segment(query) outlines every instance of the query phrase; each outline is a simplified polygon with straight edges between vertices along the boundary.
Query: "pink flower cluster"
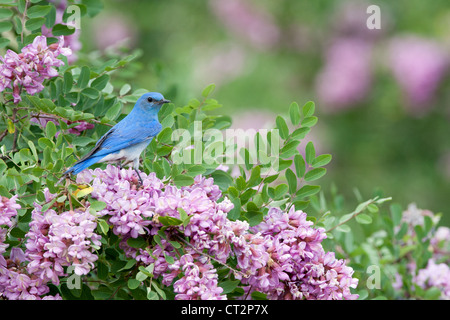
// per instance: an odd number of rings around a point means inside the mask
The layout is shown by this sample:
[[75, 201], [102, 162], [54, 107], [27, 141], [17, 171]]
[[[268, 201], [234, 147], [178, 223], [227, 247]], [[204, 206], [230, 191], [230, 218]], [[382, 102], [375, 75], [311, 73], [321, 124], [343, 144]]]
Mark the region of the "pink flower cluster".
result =
[[[226, 215], [234, 206], [227, 197], [220, 201], [222, 195], [212, 178], [196, 177], [193, 185], [179, 188], [165, 184], [152, 173], [148, 176], [142, 172], [143, 186], [138, 185], [137, 175], [131, 170], [120, 169], [109, 165], [106, 170], [85, 170], [77, 176], [77, 183], [91, 183], [94, 190], [91, 196], [106, 203], [106, 208], [98, 214], [109, 217], [114, 233], [122, 237], [121, 247], [127, 255], [146, 265], [154, 264], [154, 277], [162, 276], [163, 285], [171, 285], [173, 281], [177, 299], [225, 299], [213, 263], [227, 264], [234, 260], [236, 266], [231, 269], [236, 278], [249, 285], [247, 291], [257, 290], [267, 294], [270, 299], [353, 299], [358, 296], [350, 294], [350, 288], [356, 288], [357, 279], [352, 278], [353, 270], [342, 260], [336, 259], [333, 252], [325, 253], [321, 243], [325, 236], [324, 230], [312, 228], [312, 223], [306, 220], [306, 212], [291, 210], [287, 213], [275, 208], [271, 209], [262, 223], [252, 229], [246, 221], [230, 221]], [[159, 237], [158, 244], [136, 249], [127, 245], [127, 239], [140, 237]], [[189, 220], [166, 229], [164, 238], [157, 234], [163, 226], [160, 219], [164, 218], [181, 219], [183, 210]], [[180, 257], [169, 239], [184, 247], [185, 254]], [[174, 263], [167, 263], [170, 258]]]
[[271, 208], [262, 223], [252, 229], [261, 233], [265, 240], [263, 251], [268, 253], [267, 264], [248, 279], [248, 283], [252, 285], [252, 289], [267, 293], [269, 299], [318, 299], [322, 300], [329, 299], [357, 299], [357, 295], [351, 294], [350, 288], [356, 288], [358, 280], [352, 277], [353, 269], [345, 265], [345, 261], [336, 259], [333, 252], [325, 252], [320, 242], [327, 237], [323, 228], [312, 228], [313, 223], [306, 220], [307, 214], [301, 211], [295, 211], [293, 207], [288, 213], [284, 212], [277, 208]]
[[17, 195], [13, 196], [14, 197], [9, 198], [2, 196], [0, 198], [0, 225], [5, 225], [9, 227], [13, 226], [12, 225], [11, 218], [15, 217], [17, 214], [17, 210], [21, 208], [21, 207], [16, 201], [18, 197]]
[[442, 263], [437, 264], [433, 259], [428, 260], [427, 268], [419, 270], [417, 275], [414, 279], [414, 282], [423, 288], [426, 289], [433, 287], [437, 288], [442, 292], [440, 298], [443, 300], [450, 300], [450, 268], [448, 264]]
[[24, 262], [26, 262], [25, 253], [19, 248], [12, 248], [11, 251], [10, 258], [6, 259], [0, 254], [0, 298], [5, 298], [11, 300], [62, 300], [61, 296], [58, 294], [54, 296], [48, 295], [41, 297], [49, 292], [49, 288], [44, 280], [28, 272]]
[[[27, 266], [28, 272], [37, 276], [45, 282], [50, 281], [57, 285], [59, 284], [59, 277], [66, 275], [63, 268], [65, 266], [74, 266], [74, 272], [78, 275], [86, 275], [94, 266], [94, 262], [99, 258], [93, 251], [101, 246], [100, 240], [101, 236], [95, 233], [96, 224], [96, 217], [89, 213], [89, 210], [84, 211], [80, 209], [59, 214], [52, 209], [42, 212], [42, 206], [35, 204], [35, 208], [32, 213], [32, 220], [30, 223], [30, 229], [26, 236], [27, 237], [26, 248], [26, 255], [29, 262]], [[47, 193], [48, 197], [55, 196]]]
[[221, 294], [224, 290], [220, 287], [218, 287], [218, 277], [216, 270], [206, 257], [202, 257], [197, 254], [184, 254], [172, 268], [175, 267], [182, 269], [184, 276], [182, 277], [174, 283], [174, 292], [177, 293], [176, 298], [178, 300], [225, 300], [226, 296]]
[[63, 61], [57, 58], [60, 54], [67, 56], [71, 55], [71, 49], [63, 47], [64, 43], [63, 37], [59, 37], [59, 42], [47, 46], [47, 38], [44, 36], [37, 36], [32, 43], [24, 47], [19, 54], [11, 50], [7, 51], [4, 57], [0, 57], [1, 64], [0, 65], [0, 93], [7, 88], [11, 88], [15, 104], [21, 101], [21, 89], [25, 89], [28, 94], [33, 95], [43, 90], [43, 81], [57, 76], [58, 72], [55, 68], [64, 64]]
[[[2, 197], [0, 201], [0, 299], [5, 298], [10, 300], [39, 299], [45, 294], [49, 292], [49, 288], [46, 286], [45, 281], [28, 272], [25, 264], [26, 260], [25, 253], [19, 248], [12, 248], [8, 257], [3, 257], [9, 244], [3, 244], [6, 239], [7, 229], [1, 226], [13, 227], [11, 219], [17, 215], [17, 210], [22, 207], [16, 201], [17, 195], [10, 198]], [[42, 299], [61, 299], [60, 295], [54, 296], [45, 296]]]

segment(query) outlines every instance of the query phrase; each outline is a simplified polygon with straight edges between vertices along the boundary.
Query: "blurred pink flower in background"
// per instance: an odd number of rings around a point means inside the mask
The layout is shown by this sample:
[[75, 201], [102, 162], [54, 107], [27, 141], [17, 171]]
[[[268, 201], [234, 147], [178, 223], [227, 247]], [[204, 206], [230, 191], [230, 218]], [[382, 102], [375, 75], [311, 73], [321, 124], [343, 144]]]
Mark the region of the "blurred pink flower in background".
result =
[[335, 40], [326, 53], [326, 58], [325, 65], [316, 78], [316, 89], [319, 101], [321, 101], [324, 110], [335, 111], [349, 108], [356, 103], [361, 101], [367, 94], [370, 88], [372, 75], [371, 72], [372, 44], [359, 38], [341, 38]]
[[367, 28], [367, 21], [369, 16], [367, 10], [371, 3], [364, 0], [352, 0], [350, 1], [339, 1], [331, 23], [332, 30], [341, 36], [352, 37], [359, 37], [367, 41], [370, 40], [375, 40], [383, 34], [390, 26], [389, 12], [388, 8], [384, 6], [380, 17], [382, 29], [371, 29]]
[[275, 46], [280, 39], [281, 33], [273, 18], [269, 12], [265, 11], [262, 7], [248, 1], [236, 0], [229, 0], [225, 1], [221, 0], [210, 0], [210, 4], [212, 11], [230, 32], [247, 40], [250, 44], [259, 49], [269, 49]]
[[[76, 29], [74, 33], [70, 35], [63, 36], [64, 42], [66, 47], [70, 48], [72, 51], [72, 55], [68, 56], [67, 59], [69, 63], [73, 63], [73, 62], [77, 61], [78, 57], [76, 53], [83, 47], [79, 39], [80, 35], [80, 29]], [[56, 17], [55, 24], [59, 24], [68, 25], [63, 22], [63, 15], [65, 10], [67, 6], [67, 1], [63, 0], [56, 4]], [[41, 29], [42, 35], [49, 37], [53, 37], [51, 30], [44, 25], [43, 25]], [[55, 1], [50, 1], [53, 2]]]
[[197, 64], [198, 64], [194, 69], [194, 82], [204, 85], [211, 83], [215, 83], [218, 87], [221, 84], [231, 81], [243, 73], [244, 70], [247, 65], [247, 55], [242, 47], [232, 44], [227, 44], [212, 49], [203, 47], [196, 48], [196, 51], [200, 51], [198, 55], [195, 51], [194, 56], [199, 57]]
[[432, 105], [428, 103], [433, 99], [434, 94], [445, 74], [449, 64], [449, 53], [435, 41], [428, 39], [412, 35], [408, 35], [394, 38], [390, 42], [388, 50], [388, 63], [396, 80], [399, 84], [405, 95], [407, 100], [406, 106], [411, 112], [418, 113], [427, 112]]
[[94, 40], [99, 50], [103, 50], [125, 46], [132, 47], [136, 43], [137, 31], [133, 26], [133, 22], [129, 21], [124, 15], [117, 13], [110, 13], [106, 15], [99, 15], [93, 22], [92, 29], [94, 33]]

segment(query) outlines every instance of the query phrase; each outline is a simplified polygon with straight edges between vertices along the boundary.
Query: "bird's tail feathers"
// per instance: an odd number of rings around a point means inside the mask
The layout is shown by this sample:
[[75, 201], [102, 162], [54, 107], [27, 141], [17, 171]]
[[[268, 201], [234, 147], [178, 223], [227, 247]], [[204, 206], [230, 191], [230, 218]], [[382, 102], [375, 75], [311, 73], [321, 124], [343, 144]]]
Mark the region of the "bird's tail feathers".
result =
[[66, 171], [63, 174], [61, 178], [58, 182], [58, 184], [65, 178], [71, 174], [75, 175], [94, 164], [101, 160], [102, 157], [90, 157], [82, 161], [76, 163], [70, 168]]

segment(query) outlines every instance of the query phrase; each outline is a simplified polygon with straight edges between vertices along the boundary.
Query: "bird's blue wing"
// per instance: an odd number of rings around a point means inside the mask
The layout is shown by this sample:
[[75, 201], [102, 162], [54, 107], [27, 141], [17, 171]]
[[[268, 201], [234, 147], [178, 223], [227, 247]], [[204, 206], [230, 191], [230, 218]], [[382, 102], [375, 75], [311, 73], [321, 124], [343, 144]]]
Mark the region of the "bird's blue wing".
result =
[[114, 127], [101, 138], [93, 149], [85, 158], [92, 156], [105, 156], [109, 154], [116, 153], [123, 149], [127, 148], [139, 143], [150, 140], [159, 133], [162, 127], [158, 122], [153, 122], [155, 123], [148, 124], [144, 127], [140, 126], [126, 127], [122, 127], [118, 126]]

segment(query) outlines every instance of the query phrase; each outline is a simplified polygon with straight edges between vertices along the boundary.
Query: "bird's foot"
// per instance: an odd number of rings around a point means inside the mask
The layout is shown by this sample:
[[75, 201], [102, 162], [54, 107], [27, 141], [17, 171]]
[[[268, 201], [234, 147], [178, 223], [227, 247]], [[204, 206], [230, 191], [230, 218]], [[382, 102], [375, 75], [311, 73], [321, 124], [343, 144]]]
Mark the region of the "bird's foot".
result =
[[140, 175], [138, 170], [136, 168], [135, 171], [136, 172], [140, 182], [141, 187], [143, 185], [143, 181]]

